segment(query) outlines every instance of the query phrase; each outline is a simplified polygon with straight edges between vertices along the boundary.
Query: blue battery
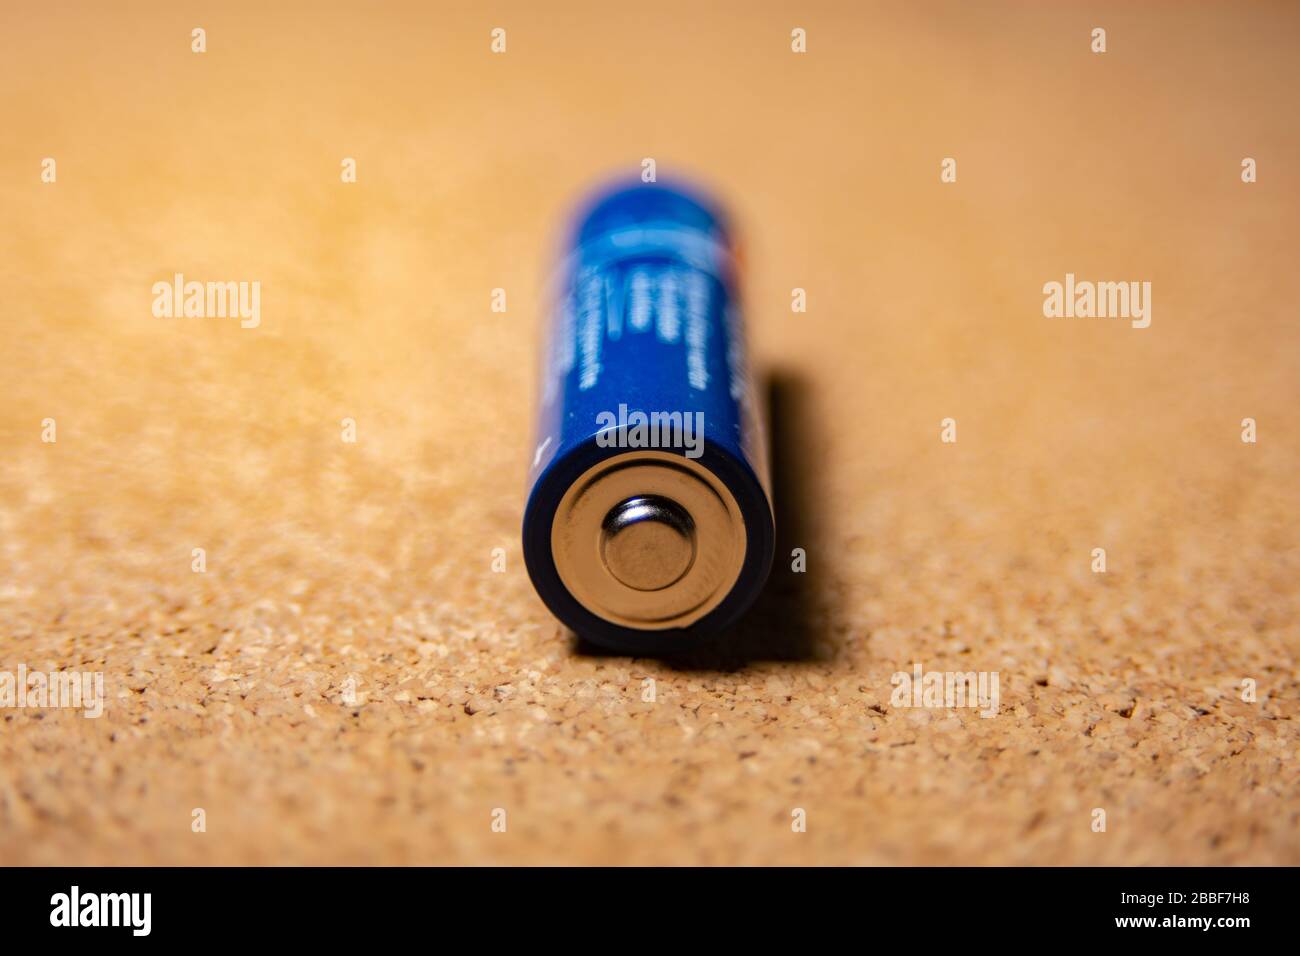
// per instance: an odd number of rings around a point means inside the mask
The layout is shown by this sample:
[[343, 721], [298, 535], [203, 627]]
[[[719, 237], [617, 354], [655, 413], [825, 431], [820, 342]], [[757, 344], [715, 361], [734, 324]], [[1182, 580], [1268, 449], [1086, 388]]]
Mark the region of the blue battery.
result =
[[730, 625], [757, 597], [773, 561], [774, 531], [764, 425], [748, 365], [731, 238], [720, 210], [701, 195], [683, 187], [637, 183], [604, 190], [584, 207], [569, 235], [551, 299], [551, 323], [543, 344], [539, 409], [523, 526], [524, 557], [532, 582], [548, 608], [577, 634], [598, 644], [633, 653], [671, 653]]

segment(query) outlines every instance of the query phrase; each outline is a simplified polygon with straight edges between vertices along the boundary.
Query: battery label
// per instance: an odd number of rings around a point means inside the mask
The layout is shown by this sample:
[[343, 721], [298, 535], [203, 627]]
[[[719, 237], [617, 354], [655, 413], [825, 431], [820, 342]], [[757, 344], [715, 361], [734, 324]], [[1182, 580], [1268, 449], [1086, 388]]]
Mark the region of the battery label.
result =
[[[564, 380], [577, 367], [579, 391], [595, 389], [602, 381], [603, 357], [609, 345], [635, 335], [650, 335], [665, 345], [680, 345], [686, 384], [694, 391], [705, 392], [711, 384], [711, 348], [716, 347], [710, 317], [719, 306], [720, 291], [712, 278], [693, 269], [639, 263], [633, 266], [583, 270], [561, 305], [543, 394], [548, 405], [559, 394]], [[743, 400], [747, 373], [741, 336], [730, 335], [727, 349], [728, 385], [733, 398]], [[735, 324], [728, 305], [724, 319], [731, 328]]]

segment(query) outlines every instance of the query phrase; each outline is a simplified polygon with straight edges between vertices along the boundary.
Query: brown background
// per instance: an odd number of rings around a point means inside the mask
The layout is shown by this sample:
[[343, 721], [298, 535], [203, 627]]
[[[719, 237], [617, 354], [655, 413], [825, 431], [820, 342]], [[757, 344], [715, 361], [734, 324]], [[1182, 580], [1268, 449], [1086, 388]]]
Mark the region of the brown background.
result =
[[[109, 702], [99, 721], [56, 710], [0, 712], [0, 860], [11, 863], [459, 862], [698, 863], [1297, 863], [1298, 356], [1295, 278], [1300, 14], [1286, 4], [552, 4], [73, 4], [9, 6], [0, 35], [3, 348], [0, 369], [0, 668], [104, 670]], [[726, 651], [670, 663], [580, 653], [530, 590], [517, 545], [543, 283], [558, 226], [585, 188], [646, 158], [714, 187], [734, 208], [746, 242], [748, 315], [758, 363], [773, 383], [782, 549], [807, 548], [805, 576], [780, 557], [769, 594]], [[1002, 714], [892, 708], [889, 677], [917, 661], [928, 669], [998, 670]], [[1153, 282], [1153, 324], [1042, 317], [1042, 285], [1065, 276]], [[263, 322], [153, 318], [151, 285], [179, 271], [196, 280], [260, 280]], [[491, 27], [508, 29], [508, 53], [489, 53]], [[958, 159], [958, 183], [939, 183], [942, 157]], [[1092, 548], [1107, 548], [1110, 573], [1090, 573]], [[357, 158], [359, 183], [340, 183], [342, 157]], [[1092, 27], [1108, 29], [1108, 53], [1089, 52]], [[808, 30], [808, 54], [789, 52], [793, 27]], [[508, 313], [488, 310], [493, 287], [508, 289]], [[1239, 440], [1245, 416], [1259, 421], [1258, 445]], [[1258, 160], [1259, 182], [1240, 182], [1242, 157]], [[189, 52], [194, 26], [207, 28], [208, 53]], [[44, 156], [57, 158], [58, 183], [39, 182]], [[808, 289], [808, 313], [790, 313], [794, 286]], [[207, 574], [190, 572], [193, 547], [207, 548]], [[959, 422], [955, 446], [938, 441], [947, 416]], [[58, 443], [40, 442], [43, 418], [57, 419]], [[508, 832], [489, 831], [494, 807], [508, 810]], [[339, 440], [344, 417], [358, 421], [357, 444]], [[1093, 807], [1107, 809], [1108, 832], [1091, 832]], [[1258, 681], [1258, 702], [1240, 700], [1242, 678]], [[790, 832], [794, 807], [807, 810], [807, 833]], [[206, 809], [207, 833], [190, 832], [194, 807]], [[349, 674], [358, 681], [359, 705], [341, 699]], [[494, 547], [507, 550], [507, 572], [491, 573]]]

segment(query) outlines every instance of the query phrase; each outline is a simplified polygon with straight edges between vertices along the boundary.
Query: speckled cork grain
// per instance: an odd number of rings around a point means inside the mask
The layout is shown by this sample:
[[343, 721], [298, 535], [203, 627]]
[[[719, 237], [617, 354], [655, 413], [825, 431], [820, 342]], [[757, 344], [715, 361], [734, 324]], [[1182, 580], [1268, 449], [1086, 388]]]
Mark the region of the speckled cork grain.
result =
[[[1298, 199], [1296, 10], [1279, 5], [1088, 6], [729, 6], [393, 5], [384, 12], [249, 4], [28, 8], [7, 17], [0, 71], [7, 116], [0, 166], [4, 346], [0, 358], [0, 669], [103, 671], [106, 703], [98, 720], [68, 709], [0, 709], [0, 861], [36, 863], [1289, 863], [1300, 862], [1296, 759], [1300, 358], [1294, 291]], [[780, 551], [770, 590], [725, 646], [666, 661], [600, 655], [573, 644], [531, 591], [517, 545], [543, 290], [560, 222], [592, 182], [646, 159], [709, 184], [732, 205], [745, 243], [747, 312], [756, 360], [773, 404]], [[179, 272], [192, 279], [261, 282], [260, 322], [154, 316], [152, 285]], [[1151, 282], [1149, 328], [1114, 319], [1043, 317], [1044, 283], [1078, 279]], [[898, 705], [891, 676], [922, 669], [999, 674], [998, 713]], [[1094, 26], [1107, 29], [1107, 53], [1090, 52]], [[807, 30], [807, 54], [790, 51], [792, 28]], [[507, 28], [506, 53], [489, 51], [495, 26]], [[41, 182], [42, 158], [57, 159], [57, 181]], [[807, 312], [791, 312], [791, 289], [806, 289]], [[191, 29], [202, 26], [208, 52], [191, 53]], [[956, 159], [957, 182], [940, 182], [943, 158]]]

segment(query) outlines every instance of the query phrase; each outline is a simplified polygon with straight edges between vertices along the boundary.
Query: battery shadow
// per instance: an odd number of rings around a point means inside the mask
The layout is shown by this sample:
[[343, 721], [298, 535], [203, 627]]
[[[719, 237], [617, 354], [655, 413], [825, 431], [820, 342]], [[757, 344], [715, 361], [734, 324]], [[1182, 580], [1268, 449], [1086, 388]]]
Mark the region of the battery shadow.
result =
[[[822, 576], [799, 569], [794, 549], [801, 549], [806, 563], [825, 559], [815, 507], [823, 497], [816, 486], [819, 436], [806, 378], [781, 369], [772, 369], [761, 379], [768, 416], [772, 492], [776, 531], [775, 560], [767, 584], [752, 608], [725, 633], [683, 651], [653, 656], [675, 669], [687, 671], [735, 671], [761, 661], [813, 662], [833, 656], [826, 596], [819, 591]], [[603, 649], [575, 636], [575, 653], [601, 657], [627, 656]]]

